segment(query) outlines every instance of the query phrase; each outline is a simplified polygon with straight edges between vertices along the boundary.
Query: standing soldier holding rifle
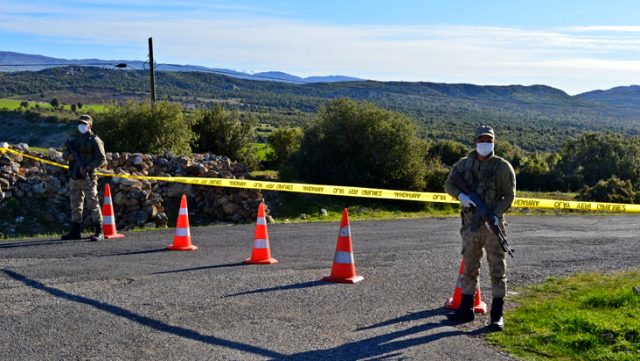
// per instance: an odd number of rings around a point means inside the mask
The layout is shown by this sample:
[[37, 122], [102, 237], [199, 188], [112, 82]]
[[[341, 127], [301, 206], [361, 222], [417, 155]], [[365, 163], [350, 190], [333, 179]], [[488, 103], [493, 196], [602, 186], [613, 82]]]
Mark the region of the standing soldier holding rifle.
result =
[[78, 121], [78, 133], [65, 142], [64, 156], [69, 161], [71, 217], [72, 223], [72, 230], [60, 238], [64, 240], [76, 240], [81, 238], [84, 202], [86, 197], [87, 208], [90, 212], [92, 222], [95, 227], [95, 234], [90, 237], [92, 241], [104, 240], [104, 236], [102, 228], [102, 216], [98, 199], [96, 170], [106, 164], [106, 157], [102, 140], [92, 132], [92, 117], [88, 115], [81, 115]]
[[489, 329], [498, 331], [504, 329], [503, 308], [507, 282], [505, 253], [513, 256], [504, 233], [505, 224], [503, 215], [511, 206], [515, 197], [516, 188], [515, 173], [510, 163], [504, 159], [494, 155], [495, 134], [491, 127], [483, 125], [476, 129], [474, 141], [476, 149], [455, 164], [444, 186], [446, 192], [459, 200], [462, 206], [462, 226], [461, 230], [464, 271], [461, 281], [462, 297], [460, 306], [455, 312], [448, 315], [449, 321], [462, 323], [474, 320], [473, 302], [478, 282], [483, 250], [486, 250], [492, 285], [492, 300]]

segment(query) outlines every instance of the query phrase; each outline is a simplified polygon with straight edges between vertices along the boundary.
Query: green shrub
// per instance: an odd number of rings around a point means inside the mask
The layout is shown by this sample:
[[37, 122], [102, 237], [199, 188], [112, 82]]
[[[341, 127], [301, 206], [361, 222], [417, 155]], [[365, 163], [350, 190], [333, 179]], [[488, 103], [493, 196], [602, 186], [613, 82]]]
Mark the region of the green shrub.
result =
[[274, 150], [274, 157], [273, 161], [275, 165], [280, 165], [292, 154], [298, 151], [304, 134], [303, 130], [301, 128], [283, 127], [277, 129], [270, 134], [267, 139], [268, 142]]
[[466, 145], [456, 141], [450, 140], [442, 140], [438, 141], [430, 147], [428, 153], [430, 158], [438, 157], [444, 164], [451, 166], [461, 158], [467, 155], [471, 151], [470, 147]]
[[519, 189], [533, 191], [555, 191], [560, 189], [564, 189], [563, 182], [563, 176], [557, 171], [556, 166], [559, 160], [559, 155], [556, 153], [547, 154], [543, 153], [529, 153], [528, 155], [521, 158], [519, 163], [519, 169], [516, 171], [517, 175], [517, 185]]
[[427, 148], [425, 142], [419, 139], [416, 127], [410, 119], [399, 113], [382, 109], [370, 103], [360, 103], [346, 99], [337, 99], [332, 101], [318, 112], [316, 119], [304, 133], [299, 152], [288, 163], [296, 176], [308, 182], [395, 189], [423, 190], [425, 185], [426, 167], [424, 161]]
[[252, 145], [256, 138], [256, 134], [257, 120], [252, 116], [244, 118], [237, 112], [231, 112], [224, 110], [221, 105], [217, 105], [212, 109], [200, 110], [196, 111], [193, 117], [193, 124], [192, 129], [195, 134], [194, 143], [194, 151], [199, 153], [208, 152], [218, 155], [224, 155], [236, 160], [244, 162], [252, 170], [257, 168], [258, 160]]
[[522, 161], [525, 156], [525, 152], [519, 147], [506, 140], [498, 139], [496, 140], [495, 149], [496, 155], [497, 155], [509, 161], [516, 171], [520, 168]]
[[138, 152], [156, 154], [171, 152], [182, 155], [186, 155], [191, 153], [190, 143], [193, 137], [191, 128], [184, 116], [182, 107], [178, 104], [165, 102], [158, 102], [153, 105], [149, 102], [139, 103], [131, 102], [123, 106], [115, 105], [107, 107], [103, 113], [94, 114], [94, 128], [97, 134], [104, 140], [106, 151], [131, 152]]
[[585, 133], [574, 140], [568, 140], [563, 146], [560, 152], [561, 159], [558, 165], [558, 171], [565, 176], [565, 182], [570, 190], [576, 190], [584, 186], [592, 186], [602, 180], [614, 177], [624, 180], [630, 180], [637, 188], [640, 177], [640, 164], [637, 160], [640, 156], [640, 138], [622, 136], [610, 133]]
[[602, 202], [625, 203], [635, 203], [636, 194], [634, 191], [630, 180], [624, 181], [614, 176], [606, 180], [601, 180], [591, 187], [586, 186], [581, 189], [576, 197], [577, 200]]
[[427, 169], [425, 179], [425, 190], [429, 192], [443, 192], [444, 184], [450, 172], [450, 169], [445, 167], [437, 156], [433, 158], [428, 158], [426, 162], [426, 167]]

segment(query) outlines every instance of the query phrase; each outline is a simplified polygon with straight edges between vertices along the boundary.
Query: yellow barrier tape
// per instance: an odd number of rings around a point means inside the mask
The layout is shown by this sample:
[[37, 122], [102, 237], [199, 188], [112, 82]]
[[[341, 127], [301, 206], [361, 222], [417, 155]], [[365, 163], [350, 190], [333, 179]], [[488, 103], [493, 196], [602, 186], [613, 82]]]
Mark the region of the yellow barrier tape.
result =
[[68, 169], [68, 165], [66, 165], [51, 161], [37, 157], [7, 148], [1, 148], [0, 146], [0, 152], [4, 153], [6, 152], [11, 153], [30, 159], [34, 160], [50, 165], [60, 167], [67, 169]]
[[[459, 203], [458, 200], [445, 193], [419, 192], [371, 188], [325, 185], [276, 182], [238, 179], [218, 178], [141, 176], [124, 174], [115, 174], [98, 172], [98, 175], [112, 177], [152, 181], [174, 182], [195, 185], [265, 190], [272, 191], [281, 191], [328, 195], [417, 201], [443, 203]], [[630, 204], [595, 202], [585, 202], [529, 198], [516, 198], [513, 205], [514, 208], [540, 208], [566, 210], [577, 210], [626, 213], [640, 213], [640, 205]], [[10, 149], [0, 149], [0, 151], [13, 153], [51, 165], [69, 169], [68, 166], [29, 155]]]

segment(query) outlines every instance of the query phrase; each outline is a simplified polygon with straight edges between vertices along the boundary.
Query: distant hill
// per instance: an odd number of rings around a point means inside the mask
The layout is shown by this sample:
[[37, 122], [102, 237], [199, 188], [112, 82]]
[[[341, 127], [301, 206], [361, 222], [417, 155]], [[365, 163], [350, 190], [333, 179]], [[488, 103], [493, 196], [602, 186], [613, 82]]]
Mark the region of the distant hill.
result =
[[[495, 126], [499, 140], [507, 140], [529, 151], [557, 150], [566, 140], [586, 131], [609, 131], [632, 135], [640, 135], [640, 108], [593, 101], [582, 96], [571, 96], [560, 90], [543, 85], [525, 86], [482, 86], [470, 84], [449, 84], [422, 82], [392, 82], [358, 81], [326, 83], [309, 83], [274, 81], [258, 81], [205, 72], [183, 72], [163, 71], [156, 74], [157, 99], [183, 103], [193, 107], [210, 107], [216, 104], [223, 104], [225, 108], [254, 114], [260, 122], [279, 126], [284, 124], [302, 126], [311, 120], [318, 109], [330, 99], [344, 97], [371, 102], [388, 109], [400, 112], [416, 120], [422, 136], [428, 139], [452, 139], [469, 144], [473, 130], [478, 124], [485, 123]], [[82, 66], [70, 66], [47, 69], [36, 72], [0, 72], [0, 97], [48, 101], [55, 97], [64, 103], [104, 103], [148, 99], [149, 73], [144, 71]]]
[[265, 80], [282, 81], [296, 83], [308, 83], [331, 82], [335, 82], [356, 81], [363, 80], [354, 77], [342, 76], [338, 75], [326, 76], [312, 76], [304, 78], [296, 76], [281, 72], [272, 71], [270, 72], [266, 72], [254, 73], [253, 76], [257, 78], [260, 78], [255, 80]]
[[[74, 60], [54, 58], [40, 55], [33, 55], [4, 51], [0, 51], [0, 64], [9, 65], [0, 67], [0, 71], [10, 72], [21, 71], [36, 71], [56, 67], [72, 65], [76, 65], [93, 66], [107, 68], [114, 68], [119, 64], [125, 64], [127, 69], [139, 70], [148, 69], [148, 65], [145, 62], [133, 60], [110, 60], [88, 59], [72, 59]], [[160, 72], [166, 71], [185, 72], [191, 72], [195, 71], [217, 73], [243, 79], [291, 82], [300, 83], [337, 82], [362, 80], [357, 78], [337, 75], [325, 76], [313, 76], [304, 78], [277, 71], [257, 73], [252, 74], [223, 68], [212, 68], [194, 65], [162, 64], [158, 64], [156, 70]]]
[[640, 86], [636, 85], [624, 86], [617, 87], [607, 90], [596, 90], [576, 95], [576, 98], [586, 100], [591, 102], [609, 106], [636, 108], [640, 108]]
[[[0, 63], [4, 67], [0, 67], [0, 71], [10, 72], [17, 71], [29, 71], [40, 70], [48, 68], [72, 65], [86, 65], [103, 66], [121, 63], [126, 63], [126, 61], [109, 61], [94, 59], [70, 60], [66, 59], [62, 59], [38, 55], [25, 54], [5, 51], [0, 51]], [[15, 64], [15, 66], [5, 66]], [[135, 62], [140, 64], [142, 62]]]

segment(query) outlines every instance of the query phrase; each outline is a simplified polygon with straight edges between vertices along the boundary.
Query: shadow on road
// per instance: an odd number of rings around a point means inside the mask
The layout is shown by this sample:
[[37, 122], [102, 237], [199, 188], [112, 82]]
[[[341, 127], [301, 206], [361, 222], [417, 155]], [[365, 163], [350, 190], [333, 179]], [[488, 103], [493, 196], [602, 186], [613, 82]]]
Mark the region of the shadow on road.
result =
[[89, 242], [89, 238], [85, 238], [78, 240], [69, 240], [51, 239], [35, 240], [31, 241], [15, 242], [6, 243], [4, 242], [0, 242], [0, 249], [7, 249], [12, 248], [27, 247], [42, 246], [59, 244], [72, 243], [85, 242]]
[[[435, 316], [445, 315], [450, 311], [442, 307], [433, 309], [417, 312], [412, 312], [405, 316], [381, 322], [370, 326], [358, 328], [357, 331], [369, 330], [372, 329], [391, 325], [399, 323], [419, 320], [429, 318]], [[464, 331], [464, 334], [468, 336], [477, 336], [493, 332], [488, 325], [471, 331]], [[441, 324], [454, 327], [459, 325], [443, 319]]]
[[435, 308], [437, 309], [428, 310], [417, 312], [412, 312], [405, 316], [381, 322], [367, 327], [358, 328], [357, 331], [367, 330], [375, 328], [387, 326], [403, 322], [414, 321], [432, 317], [447, 314], [443, 308]]
[[285, 286], [280, 286], [260, 289], [231, 294], [222, 297], [230, 297], [244, 295], [259, 293], [264, 293], [268, 292], [290, 290], [295, 289], [299, 289], [313, 287], [326, 285], [330, 285], [330, 283], [322, 281], [309, 281], [311, 282], [306, 282], [293, 284]]
[[[465, 336], [476, 336], [486, 332], [486, 327], [468, 332], [452, 328], [450, 323], [440, 317], [446, 312], [441, 307], [434, 309], [410, 313], [404, 316], [384, 321], [368, 326], [357, 329], [358, 332], [414, 321], [425, 321], [425, 323], [400, 330], [364, 339], [343, 344], [332, 348], [305, 351], [289, 355], [283, 354], [264, 348], [199, 333], [198, 331], [176, 326], [142, 315], [135, 313], [123, 308], [83, 296], [77, 295], [54, 288], [15, 272], [7, 269], [1, 269], [7, 276], [35, 289], [43, 291], [55, 297], [87, 305], [116, 316], [121, 317], [156, 330], [199, 342], [254, 354], [272, 360], [322, 360], [326, 359], [339, 360], [381, 360], [393, 358], [402, 358], [403, 350], [449, 337]], [[260, 289], [223, 296], [228, 297], [248, 294], [296, 289], [328, 285], [332, 284], [322, 281], [312, 281], [283, 286]], [[231, 264], [200, 267], [190, 269], [162, 272], [156, 274], [187, 271], [220, 267], [230, 267], [243, 265], [244, 263]], [[440, 332], [428, 332], [442, 327], [447, 327]], [[430, 333], [419, 337], [418, 334], [426, 332]]]
[[51, 287], [47, 286], [42, 283], [7, 269], [1, 270], [11, 278], [23, 283], [27, 286], [43, 291], [53, 296], [74, 302], [81, 303], [126, 319], [159, 331], [169, 333], [181, 337], [217, 346], [225, 347], [266, 357], [276, 359], [282, 359], [286, 356], [274, 351], [247, 344], [223, 339], [212, 336], [202, 334], [196, 331], [181, 327], [171, 325], [130, 311], [126, 309], [86, 297], [70, 293]]
[[165, 274], [175, 273], [186, 272], [212, 269], [221, 268], [236, 267], [246, 265], [242, 262], [237, 262], [239, 263], [222, 264], [218, 265], [204, 266], [191, 268], [182, 269], [167, 271], [157, 272], [151, 273], [152, 275]]
[[[468, 336], [477, 336], [488, 332], [486, 327], [467, 332], [457, 329], [452, 329], [453, 325], [446, 320], [441, 319], [430, 322], [362, 340], [347, 343], [333, 348], [301, 352], [283, 357], [277, 357], [273, 360], [322, 360], [326, 359], [352, 361], [359, 360], [369, 360], [402, 359], [404, 349], [436, 341], [447, 337]], [[396, 324], [404, 322], [425, 320], [447, 314], [445, 310], [440, 308], [411, 313], [405, 316], [385, 321], [357, 329], [358, 332]], [[418, 337], [408, 338], [410, 336], [436, 329], [442, 327], [447, 327], [442, 331]]]
[[161, 249], [144, 250], [138, 251], [134, 251], [117, 253], [101, 255], [97, 256], [98, 257], [108, 257], [119, 256], [134, 255], [147, 254], [156, 253], [167, 252], [169, 251], [165, 248], [159, 248]]
[[[433, 333], [419, 337], [407, 338], [418, 333], [426, 332], [441, 327], [450, 326], [447, 321], [431, 322], [362, 340], [351, 342], [329, 349], [308, 351], [294, 354], [283, 357], [276, 357], [275, 360], [319, 360], [323, 359], [348, 360], [381, 360], [391, 358], [401, 358], [403, 349], [436, 341], [442, 338], [460, 336], [469, 334], [459, 330], [453, 330], [449, 327], [444, 332]], [[406, 321], [412, 321], [426, 319], [443, 314], [442, 308], [413, 313], [407, 316], [386, 321], [359, 329], [360, 330], [367, 330]]]

